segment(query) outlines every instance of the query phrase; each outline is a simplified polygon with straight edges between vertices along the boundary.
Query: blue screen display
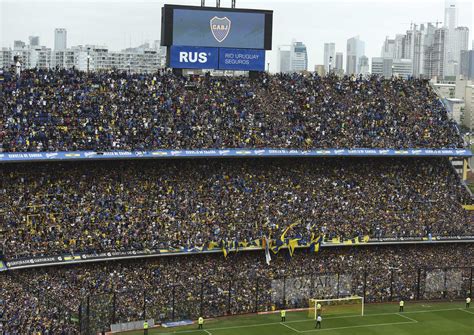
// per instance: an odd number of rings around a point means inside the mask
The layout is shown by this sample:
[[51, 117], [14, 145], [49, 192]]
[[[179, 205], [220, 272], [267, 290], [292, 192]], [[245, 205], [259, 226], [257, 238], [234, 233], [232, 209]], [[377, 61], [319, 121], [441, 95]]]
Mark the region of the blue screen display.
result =
[[243, 13], [222, 11], [175, 9], [173, 15], [173, 45], [216, 47], [248, 48], [259, 49], [264, 49], [265, 15], [260, 13]]

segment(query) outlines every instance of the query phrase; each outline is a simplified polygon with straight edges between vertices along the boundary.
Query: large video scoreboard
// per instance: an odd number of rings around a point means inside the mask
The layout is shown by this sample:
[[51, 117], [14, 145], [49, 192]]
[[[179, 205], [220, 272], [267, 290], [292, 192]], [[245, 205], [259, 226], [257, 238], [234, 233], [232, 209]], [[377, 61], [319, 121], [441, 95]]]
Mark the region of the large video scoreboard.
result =
[[272, 44], [272, 29], [273, 11], [261, 10], [170, 5], [165, 5], [162, 9], [162, 20], [161, 45], [168, 47], [167, 55], [168, 65], [173, 68], [237, 70], [256, 71], [265, 71], [265, 50], [271, 50]]

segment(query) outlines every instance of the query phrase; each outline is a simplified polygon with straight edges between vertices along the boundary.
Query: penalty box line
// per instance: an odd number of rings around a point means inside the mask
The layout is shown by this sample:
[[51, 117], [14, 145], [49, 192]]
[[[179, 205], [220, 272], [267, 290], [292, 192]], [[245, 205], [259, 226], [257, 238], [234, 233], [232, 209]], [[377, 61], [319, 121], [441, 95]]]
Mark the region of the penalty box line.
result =
[[297, 333], [298, 333], [302, 332], [282, 322], [280, 322], [280, 326], [281, 325]]
[[418, 323], [418, 321], [412, 318], [406, 316], [401, 313], [398, 313], [396, 314], [403, 318], [407, 319], [415, 323]]
[[472, 314], [474, 315], [474, 312], [469, 311], [466, 309], [459, 308], [459, 310], [467, 313]]
[[[301, 330], [301, 331], [282, 323], [279, 323], [282, 325], [298, 333], [306, 333], [324, 331], [336, 330], [343, 329], [362, 328], [366, 327], [383, 326], [396, 325], [409, 324], [413, 324], [418, 323], [418, 321], [414, 319], [401, 315], [398, 313], [393, 313], [389, 315], [395, 315], [399, 316], [408, 320], [408, 321], [397, 322], [387, 323], [382, 323], [363, 325], [348, 326], [340, 327], [335, 327], [319, 329]], [[326, 318], [329, 319], [331, 318]]]
[[412, 321], [395, 322], [391, 323], [381, 323], [365, 325], [359, 325], [351, 326], [337, 327], [318, 329], [313, 329], [301, 331], [297, 331], [300, 333], [307, 333], [314, 332], [327, 331], [345, 329], [362, 328], [380, 326], [400, 325], [407, 324], [414, 324], [419, 322], [415, 320]]

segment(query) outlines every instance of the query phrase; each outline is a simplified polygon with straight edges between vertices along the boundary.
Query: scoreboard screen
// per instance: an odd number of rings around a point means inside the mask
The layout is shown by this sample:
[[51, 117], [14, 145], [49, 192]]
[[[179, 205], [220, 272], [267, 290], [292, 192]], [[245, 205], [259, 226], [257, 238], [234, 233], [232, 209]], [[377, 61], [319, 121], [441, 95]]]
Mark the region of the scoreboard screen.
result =
[[169, 46], [217, 47], [251, 49], [271, 49], [272, 29], [272, 24], [273, 12], [264, 10], [238, 9], [169, 5], [165, 5], [162, 10], [162, 45]]

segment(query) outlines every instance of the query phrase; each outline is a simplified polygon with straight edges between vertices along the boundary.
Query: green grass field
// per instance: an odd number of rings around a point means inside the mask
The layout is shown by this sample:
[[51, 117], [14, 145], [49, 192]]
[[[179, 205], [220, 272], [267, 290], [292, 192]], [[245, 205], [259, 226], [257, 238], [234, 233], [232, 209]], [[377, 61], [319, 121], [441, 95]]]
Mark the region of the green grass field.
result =
[[[281, 324], [279, 313], [260, 315], [255, 314], [242, 316], [228, 317], [206, 320], [203, 330], [197, 330], [197, 325], [173, 328], [155, 328], [149, 330], [148, 334], [223, 335], [281, 335], [308, 334], [324, 333], [326, 335], [376, 335], [380, 334], [387, 335], [437, 335], [474, 335], [474, 309], [471, 303], [471, 309], [465, 309], [464, 302], [434, 303], [423, 302], [425, 303], [406, 303], [404, 313], [398, 313], [398, 304], [376, 304], [366, 305], [365, 315], [346, 315], [338, 313], [330, 314], [323, 314], [322, 330], [314, 329], [315, 323], [313, 319], [309, 317], [307, 312], [287, 312], [286, 322]], [[120, 333], [124, 335], [136, 335], [143, 334], [143, 330]]]

